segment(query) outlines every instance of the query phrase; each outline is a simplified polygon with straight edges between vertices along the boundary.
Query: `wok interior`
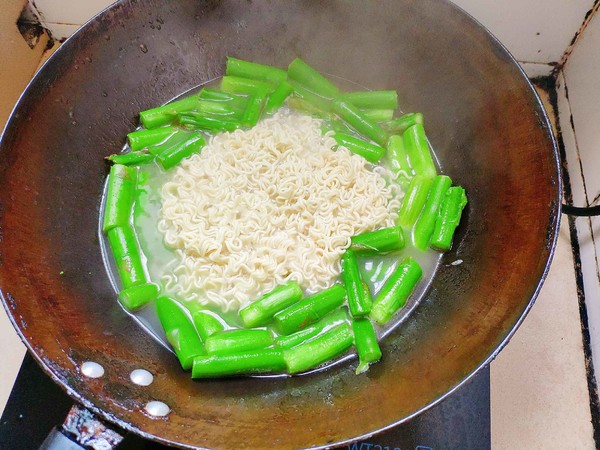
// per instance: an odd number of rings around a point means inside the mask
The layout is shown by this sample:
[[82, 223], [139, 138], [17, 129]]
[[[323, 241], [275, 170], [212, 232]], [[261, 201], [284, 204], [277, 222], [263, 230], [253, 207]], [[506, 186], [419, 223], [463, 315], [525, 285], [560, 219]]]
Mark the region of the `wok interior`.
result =
[[[555, 152], [544, 114], [527, 81], [500, 45], [475, 23], [449, 3], [437, 0], [372, 2], [315, 1], [297, 2], [194, 1], [162, 2], [149, 0], [116, 4], [61, 47], [30, 85], [8, 126], [0, 150], [0, 283], [6, 307], [24, 338], [47, 372], [75, 398], [123, 427], [178, 445], [227, 448], [309, 447], [346, 441], [408, 418], [462, 382], [497, 350], [528, 308], [548, 265], [556, 235], [559, 182]], [[196, 85], [222, 75], [226, 55], [282, 66], [298, 55], [322, 71], [376, 89], [397, 89], [402, 110], [424, 112], [428, 134], [446, 173], [466, 189], [470, 200], [452, 251], [447, 253], [428, 294], [408, 320], [382, 343], [384, 360], [359, 377], [354, 374], [355, 363], [346, 363], [317, 374], [301, 377], [194, 381], [180, 369], [175, 358], [140, 329], [118, 305], [102, 264], [97, 234], [98, 208], [107, 167], [102, 158], [121, 149], [125, 134], [136, 126], [138, 112], [166, 101]], [[143, 413], [143, 404], [156, 398], [173, 408], [167, 419], [153, 419]], [[81, 376], [77, 366], [88, 359], [106, 367], [106, 376], [93, 380]], [[131, 384], [128, 373], [142, 367], [155, 374], [155, 382], [146, 388]]]

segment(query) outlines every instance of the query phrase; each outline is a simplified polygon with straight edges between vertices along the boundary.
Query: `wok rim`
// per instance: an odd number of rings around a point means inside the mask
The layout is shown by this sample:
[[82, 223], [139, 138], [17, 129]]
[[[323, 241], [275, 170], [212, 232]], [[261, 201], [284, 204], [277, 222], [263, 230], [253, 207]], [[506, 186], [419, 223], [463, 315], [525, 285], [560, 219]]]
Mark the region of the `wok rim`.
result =
[[[509, 63], [518, 70], [519, 76], [525, 81], [529, 91], [535, 99], [534, 106], [541, 115], [539, 125], [549, 138], [556, 172], [556, 187], [555, 206], [553, 219], [547, 230], [552, 234], [547, 240], [548, 256], [541, 275], [525, 308], [507, 334], [492, 352], [466, 376], [451, 389], [409, 415], [392, 423], [356, 437], [310, 448], [315, 449], [324, 449], [338, 447], [369, 438], [377, 434], [407, 422], [439, 404], [473, 379], [481, 369], [490, 364], [505, 347], [521, 325], [532, 308], [548, 275], [555, 253], [560, 231], [563, 184], [560, 155], [557, 142], [548, 115], [538, 94], [523, 68], [505, 45], [480, 22], [470, 14], [450, 0], [439, 0], [470, 19], [482, 31], [487, 35], [496, 47], [506, 55]], [[207, 447], [199, 447], [172, 441], [161, 436], [144, 431], [129, 422], [101, 409], [58, 377], [25, 337], [10, 309], [4, 292], [0, 286], [0, 300], [7, 315], [19, 338], [46, 375], [66, 393], [73, 400], [91, 411], [102, 420], [148, 440], [183, 449], [207, 449]], [[57, 50], [42, 64], [23, 90], [11, 112], [0, 135], [0, 143], [4, 140], [7, 130], [16, 119], [17, 112], [31, 87], [42, 74], [45, 68], [56, 54], [67, 51], [65, 46], [110, 10], [124, 4], [127, 0], [117, 0], [92, 17], [63, 42]]]

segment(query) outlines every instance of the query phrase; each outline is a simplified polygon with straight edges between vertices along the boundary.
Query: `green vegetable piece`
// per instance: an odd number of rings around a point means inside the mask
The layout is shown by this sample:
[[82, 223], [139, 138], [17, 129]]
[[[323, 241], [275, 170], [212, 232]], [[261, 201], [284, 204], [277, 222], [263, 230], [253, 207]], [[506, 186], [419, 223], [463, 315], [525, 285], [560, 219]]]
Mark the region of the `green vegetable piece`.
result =
[[128, 140], [132, 151], [142, 150], [141, 149], [159, 144], [165, 141], [177, 132], [177, 128], [172, 126], [157, 128], [149, 129], [143, 129], [132, 132], [127, 135]]
[[259, 91], [251, 96], [247, 106], [243, 114], [241, 121], [242, 124], [248, 127], [254, 127], [258, 122], [260, 118], [262, 110], [267, 98], [267, 94], [263, 91]]
[[361, 109], [361, 114], [366, 118], [374, 122], [383, 122], [388, 121], [392, 119], [394, 114], [394, 109]]
[[449, 188], [443, 200], [438, 217], [437, 217], [431, 241], [431, 247], [436, 250], [443, 251], [450, 250], [455, 230], [459, 224], [462, 212], [467, 203], [467, 197], [463, 188], [457, 186]]
[[240, 126], [240, 122], [229, 118], [211, 116], [196, 112], [186, 112], [188, 113], [183, 113], [179, 116], [179, 120], [182, 125], [210, 132], [229, 131], [233, 131]]
[[347, 322], [349, 318], [346, 308], [339, 309], [329, 313], [316, 323], [291, 334], [280, 336], [275, 339], [275, 346], [279, 348], [288, 349], [307, 341], [313, 337], [319, 334], [333, 326], [337, 325], [343, 322]]
[[265, 113], [271, 114], [275, 112], [282, 107], [285, 101], [288, 97], [293, 91], [292, 85], [285, 81], [282, 81], [278, 86], [274, 92], [270, 95], [265, 108]]
[[238, 353], [251, 350], [268, 347], [274, 343], [274, 339], [272, 335], [268, 330], [262, 329], [234, 329], [215, 333], [208, 337], [204, 341], [206, 352], [213, 354], [229, 354]]
[[192, 315], [194, 324], [195, 324], [198, 333], [202, 341], [205, 342], [208, 337], [216, 333], [223, 331], [225, 328], [222, 322], [216, 317], [214, 313], [207, 311], [201, 310], [197, 310]]
[[389, 277], [384, 284], [374, 301], [373, 307], [370, 314], [371, 318], [382, 325], [388, 322], [399, 309], [404, 305], [420, 279], [422, 275], [422, 270], [416, 261], [410, 257], [406, 257]]
[[114, 228], [108, 231], [107, 236], [110, 249], [116, 261], [126, 256], [139, 253], [139, 248], [136, 236], [133, 228], [129, 225], [126, 226]]
[[190, 139], [177, 146], [169, 148], [157, 155], [157, 159], [164, 169], [167, 170], [179, 164], [184, 159], [200, 151], [206, 144], [204, 137], [199, 132]]
[[278, 349], [259, 349], [230, 355], [218, 355], [198, 356], [193, 360], [192, 378], [212, 378], [228, 376], [233, 376], [253, 374], [282, 372], [285, 368], [285, 363], [283, 357], [283, 351]]
[[116, 267], [124, 289], [141, 284], [147, 283], [148, 281], [144, 267], [139, 255], [127, 255], [119, 259], [115, 259]]
[[303, 293], [298, 283], [294, 281], [287, 284], [279, 286], [242, 309], [239, 312], [243, 325], [248, 328], [251, 328], [268, 324], [276, 313], [292, 305], [302, 299]]
[[359, 108], [369, 109], [392, 110], [392, 113], [398, 106], [398, 96], [396, 91], [392, 90], [384, 90], [380, 91], [362, 91], [343, 93], [338, 96], [339, 99], [350, 103]]
[[299, 83], [294, 80], [288, 80], [288, 82], [293, 88], [295, 94], [304, 100], [308, 103], [314, 108], [316, 112], [323, 114], [331, 110], [331, 100], [323, 97], [318, 94], [313, 92], [305, 86]]
[[284, 350], [284, 359], [288, 372], [292, 374], [306, 371], [334, 358], [349, 348], [353, 342], [353, 336], [350, 326], [345, 322], [326, 331], [319, 336], [303, 344]]
[[[167, 151], [177, 148], [185, 142], [194, 136], [195, 132], [190, 130], [177, 129], [174, 133], [165, 140], [155, 145], [148, 147], [147, 150], [152, 154], [156, 156]], [[181, 113], [184, 114], [189, 114], [187, 113]], [[189, 112], [190, 114], [193, 112]]]
[[412, 227], [421, 213], [427, 199], [432, 183], [432, 179], [417, 175], [411, 181], [400, 208], [398, 223], [406, 228]]
[[154, 283], [146, 283], [133, 286], [119, 292], [118, 298], [119, 302], [129, 311], [134, 311], [140, 309], [156, 299], [159, 293], [160, 289], [158, 285]]
[[208, 100], [221, 101], [225, 102], [230, 101], [236, 98], [243, 98], [246, 96], [243, 96], [220, 90], [208, 88], [203, 88], [198, 95], [200, 99]]
[[363, 281], [360, 275], [356, 254], [352, 249], [347, 249], [343, 255], [341, 260], [342, 272], [342, 280], [345, 286], [349, 307], [352, 317], [356, 318], [368, 315], [371, 309], [371, 299], [365, 293], [363, 286]]
[[228, 107], [232, 109], [240, 110], [244, 109], [248, 101], [248, 96], [244, 94], [241, 95], [214, 89], [207, 88], [203, 88], [199, 94], [199, 98], [207, 101], [224, 103]]
[[385, 149], [377, 145], [365, 141], [345, 133], [335, 133], [334, 138], [338, 144], [346, 148], [352, 152], [361, 156], [375, 165], [381, 158], [385, 152]]
[[332, 103], [332, 108], [335, 113], [352, 127], [360, 134], [373, 141], [381, 146], [385, 146], [389, 138], [388, 133], [376, 123], [365, 117], [360, 110], [351, 104], [340, 100], [334, 100]]
[[262, 92], [270, 93], [274, 91], [276, 87], [273, 84], [262, 81], [227, 75], [221, 79], [221, 90], [234, 94], [241, 94], [250, 95]]
[[421, 250], [425, 250], [428, 246], [435, 227], [435, 223], [437, 219], [439, 210], [443, 199], [451, 185], [451, 181], [449, 177], [443, 175], [439, 175], [434, 179], [421, 214], [418, 219], [414, 227], [412, 236], [415, 247]]
[[397, 118], [392, 120], [384, 124], [384, 127], [391, 133], [403, 134], [407, 129], [416, 124], [424, 125], [423, 115], [420, 113], [409, 113]]
[[229, 101], [228, 101], [199, 100], [197, 106], [193, 111], [209, 116], [223, 116], [223, 118], [234, 120], [239, 120], [242, 116], [244, 108], [241, 108]]
[[199, 97], [194, 95], [169, 103], [165, 105], [140, 112], [140, 119], [143, 126], [147, 129], [152, 129], [157, 128], [172, 122], [177, 118], [177, 114], [181, 112], [193, 110], [196, 106]]
[[264, 81], [269, 82], [274, 84], [278, 84], [286, 80], [287, 76], [286, 71], [275, 67], [238, 59], [231, 57], [227, 57], [226, 70], [226, 75]]
[[421, 175], [428, 178], [432, 178], [436, 176], [437, 172], [425, 133], [424, 128], [422, 124], [416, 124], [406, 130], [403, 136], [405, 148], [409, 158], [410, 164], [416, 174]]
[[167, 296], [159, 296], [156, 301], [156, 309], [159, 320], [165, 332], [166, 337], [176, 354], [183, 369], [187, 370], [191, 368], [195, 356], [206, 354], [197, 332], [192, 322], [189, 312], [184, 306], [175, 300]]
[[339, 89], [330, 81], [309, 65], [299, 58], [295, 58], [288, 66], [288, 78], [295, 81], [300, 84], [305, 86], [311, 91], [323, 97], [330, 98], [334, 97], [339, 93]]
[[332, 287], [304, 299], [275, 314], [274, 319], [274, 328], [280, 334], [291, 334], [317, 321], [330, 312], [342, 305], [346, 296], [346, 290], [340, 285], [337, 284]]
[[103, 225], [104, 232], [116, 227], [123, 227], [129, 225], [134, 201], [136, 185], [137, 172], [135, 168], [131, 168], [124, 165], [116, 164], [111, 167], [108, 178], [108, 186], [105, 203]]
[[351, 244], [350, 249], [357, 253], [361, 252], [372, 253], [382, 253], [401, 250], [405, 244], [404, 235], [401, 226], [395, 226], [361, 234], [351, 238]]
[[[331, 114], [324, 110], [317, 107], [303, 98], [295, 96], [290, 96], [287, 103], [290, 108], [321, 119], [330, 118]], [[352, 131], [348, 128], [344, 129], [350, 132]], [[340, 124], [342, 122], [336, 121]]]
[[390, 170], [400, 178], [406, 180], [410, 179], [413, 175], [413, 172], [410, 166], [408, 155], [405, 149], [403, 138], [398, 135], [393, 135], [389, 138], [385, 155], [389, 166]]
[[362, 373], [368, 370], [370, 364], [377, 362], [381, 358], [382, 353], [378, 344], [376, 335], [373, 327], [370, 321], [366, 318], [352, 320], [352, 326], [355, 344], [359, 359], [359, 364], [356, 370], [356, 374]]
[[138, 151], [119, 154], [113, 154], [105, 158], [114, 164], [127, 165], [140, 165], [148, 163], [152, 161], [155, 157], [146, 149]]

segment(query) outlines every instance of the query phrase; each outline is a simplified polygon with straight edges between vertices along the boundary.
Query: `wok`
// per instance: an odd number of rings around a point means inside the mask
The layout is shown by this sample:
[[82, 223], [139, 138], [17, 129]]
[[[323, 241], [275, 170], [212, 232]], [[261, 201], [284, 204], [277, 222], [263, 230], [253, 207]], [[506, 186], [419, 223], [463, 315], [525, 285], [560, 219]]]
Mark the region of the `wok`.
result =
[[[482, 27], [451, 3], [440, 0], [360, 2], [328, 1], [277, 2], [265, 1], [132, 0], [119, 2], [100, 14], [60, 47], [28, 86], [8, 123], [0, 145], [0, 285], [3, 303], [23, 341], [49, 376], [73, 398], [104, 419], [150, 439], [182, 447], [239, 448], [289, 448], [327, 446], [356, 439], [407, 420], [449, 395], [498, 353], [529, 310], [547, 272], [557, 236], [561, 187], [557, 154], [546, 115], [529, 82], [507, 51]], [[125, 134], [137, 126], [137, 112], [164, 102], [194, 86], [223, 74], [226, 54], [282, 66], [298, 55], [322, 71], [373, 88], [398, 89], [403, 110], [424, 112], [430, 139], [447, 174], [468, 191], [470, 203], [451, 252], [445, 254], [432, 284], [413, 314], [382, 343], [384, 359], [363, 376], [354, 375], [355, 362], [348, 362], [309, 376], [192, 381], [170, 352], [155, 342], [119, 307], [102, 262], [97, 232], [100, 200], [108, 167], [102, 159], [122, 146]], [[155, 419], [143, 412], [145, 403], [157, 399], [173, 408], [167, 418]], [[154, 374], [155, 382], [146, 388], [129, 382], [129, 372], [142, 367]], [[83, 361], [96, 361], [106, 368], [104, 377], [85, 378], [79, 368]]]

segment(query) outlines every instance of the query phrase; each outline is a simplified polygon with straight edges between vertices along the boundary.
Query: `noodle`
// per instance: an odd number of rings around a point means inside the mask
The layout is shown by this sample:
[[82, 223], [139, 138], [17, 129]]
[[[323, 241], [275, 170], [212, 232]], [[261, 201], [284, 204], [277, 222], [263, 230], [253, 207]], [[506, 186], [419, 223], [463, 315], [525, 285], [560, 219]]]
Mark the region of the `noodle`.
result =
[[237, 310], [280, 284], [296, 280], [309, 295], [332, 285], [340, 273], [339, 259], [354, 235], [395, 224], [402, 193], [387, 170], [372, 166], [362, 158], [341, 147], [333, 152], [334, 138], [321, 133], [320, 120], [281, 109], [274, 117], [262, 121], [252, 129], [218, 134], [211, 139], [201, 152], [183, 161], [162, 189], [162, 205], [158, 227], [164, 235], [165, 244], [176, 251], [175, 260], [165, 265], [164, 285], [181, 299], [216, 306], [225, 311]]

